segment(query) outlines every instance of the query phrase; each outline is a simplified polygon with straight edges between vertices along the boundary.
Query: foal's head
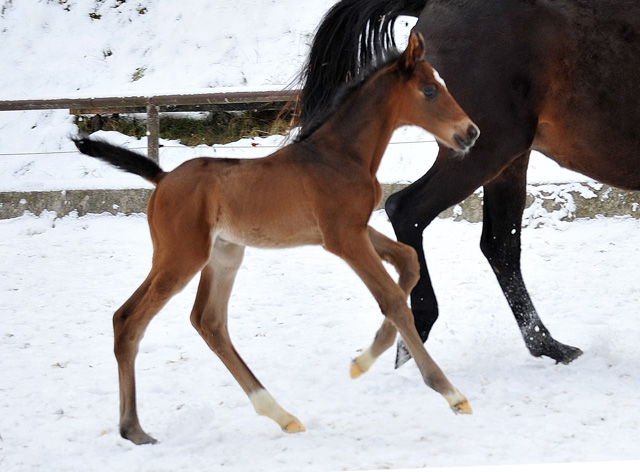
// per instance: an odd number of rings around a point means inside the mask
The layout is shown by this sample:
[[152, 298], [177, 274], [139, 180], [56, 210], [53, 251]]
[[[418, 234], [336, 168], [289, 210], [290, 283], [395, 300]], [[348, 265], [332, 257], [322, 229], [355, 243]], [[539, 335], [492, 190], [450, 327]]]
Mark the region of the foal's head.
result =
[[467, 152], [474, 144], [480, 133], [478, 127], [474, 124], [449, 93], [444, 82], [433, 68], [422, 58], [425, 51], [424, 41], [420, 34], [412, 33], [407, 48], [394, 65], [404, 80], [398, 90], [401, 95], [397, 103], [400, 121], [404, 124], [420, 126], [435, 136], [439, 142], [456, 151]]

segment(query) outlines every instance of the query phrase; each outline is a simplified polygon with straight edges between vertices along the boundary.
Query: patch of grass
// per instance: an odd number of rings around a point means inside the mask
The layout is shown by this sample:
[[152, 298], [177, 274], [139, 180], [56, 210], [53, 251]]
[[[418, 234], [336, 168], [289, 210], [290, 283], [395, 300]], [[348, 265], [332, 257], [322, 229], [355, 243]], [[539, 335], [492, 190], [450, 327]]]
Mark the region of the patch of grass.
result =
[[[159, 133], [161, 138], [171, 140], [178, 140], [182, 144], [189, 146], [223, 144], [233, 142], [243, 138], [250, 138], [285, 133], [289, 130], [290, 116], [286, 115], [281, 116], [279, 111], [267, 110], [246, 112], [212, 112], [198, 116], [186, 117], [168, 113], [160, 115], [160, 126]], [[75, 121], [81, 133], [89, 134], [98, 130], [113, 131], [140, 138], [146, 135], [146, 120], [133, 115], [113, 115], [78, 116]]]

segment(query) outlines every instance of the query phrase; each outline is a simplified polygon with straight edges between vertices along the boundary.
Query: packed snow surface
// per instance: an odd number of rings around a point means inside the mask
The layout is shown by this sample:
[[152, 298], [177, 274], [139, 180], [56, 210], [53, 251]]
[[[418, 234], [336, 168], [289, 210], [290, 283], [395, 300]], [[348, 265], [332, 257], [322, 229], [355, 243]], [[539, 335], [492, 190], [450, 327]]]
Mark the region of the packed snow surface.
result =
[[[640, 243], [639, 222], [632, 219], [601, 219], [523, 230], [523, 261], [525, 277], [543, 320], [557, 339], [584, 349], [584, 355], [568, 366], [529, 356], [491, 270], [477, 248], [481, 225], [440, 219], [426, 230], [426, 247], [442, 314], [426, 346], [454, 384], [468, 397], [475, 414], [455, 417], [442, 397], [426, 387], [413, 361], [394, 371], [394, 348], [384, 353], [371, 370], [355, 381], [349, 377], [350, 360], [369, 345], [383, 318], [372, 297], [345, 263], [318, 247], [268, 251], [248, 249], [230, 303], [230, 334], [239, 352], [280, 404], [306, 424], [306, 433], [286, 434], [272, 421], [257, 415], [239, 386], [190, 325], [189, 315], [197, 284], [195, 280], [153, 320], [142, 342], [137, 367], [139, 410], [143, 427], [161, 442], [152, 446], [137, 446], [119, 437], [117, 371], [112, 349], [111, 315], [144, 279], [150, 267], [151, 249], [145, 215], [67, 217], [59, 219], [49, 214], [0, 221], [0, 288], [3, 324], [0, 333], [0, 469], [5, 470], [179, 471], [184, 470], [267, 471], [321, 471], [622, 460], [640, 459], [640, 350], [637, 313], [639, 298], [636, 264]], [[373, 225], [390, 236], [392, 231], [383, 214], [374, 214]]]

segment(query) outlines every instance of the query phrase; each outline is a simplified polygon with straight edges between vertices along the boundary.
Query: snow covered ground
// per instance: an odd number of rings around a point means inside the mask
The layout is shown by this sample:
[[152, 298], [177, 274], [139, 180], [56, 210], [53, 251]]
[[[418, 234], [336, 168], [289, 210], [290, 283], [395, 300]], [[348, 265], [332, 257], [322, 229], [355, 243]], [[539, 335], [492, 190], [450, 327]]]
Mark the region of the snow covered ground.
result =
[[[144, 215], [64, 217], [43, 213], [0, 222], [0, 470], [318, 471], [640, 460], [640, 362], [637, 265], [640, 234], [638, 220], [623, 218], [564, 223], [549, 216], [545, 224], [528, 225], [523, 234], [523, 261], [526, 280], [543, 319], [558, 340], [581, 347], [586, 354], [567, 367], [529, 356], [493, 275], [478, 249], [480, 225], [439, 220], [427, 229], [425, 243], [442, 313], [427, 347], [452, 380], [468, 396], [475, 415], [456, 418], [442, 399], [424, 386], [413, 362], [393, 371], [393, 351], [386, 353], [368, 374], [354, 382], [348, 377], [349, 360], [370, 343], [382, 319], [374, 300], [344, 263], [318, 248], [247, 252], [231, 302], [230, 329], [238, 350], [280, 403], [301, 419], [309, 431], [286, 436], [269, 420], [257, 416], [235, 381], [190, 327], [188, 317], [196, 286], [192, 284], [153, 321], [142, 344], [138, 370], [139, 406], [143, 426], [161, 442], [153, 447], [136, 447], [119, 437], [116, 365], [112, 353], [111, 314], [143, 280], [149, 268], [151, 248]], [[68, 0], [31, 2], [0, 0], [0, 100], [189, 91], [207, 88], [281, 88], [292, 81], [304, 58], [313, 29], [334, 0], [238, 0], [228, 5], [208, 0], [176, 1]], [[0, 191], [142, 187], [144, 182], [74, 153], [67, 135], [77, 132], [67, 111], [31, 112], [0, 112]], [[378, 174], [382, 182], [410, 182], [429, 168], [436, 146], [419, 130], [399, 130]], [[195, 155], [255, 157], [270, 153], [284, 138], [273, 137], [219, 146], [192, 149], [164, 140], [160, 161], [167, 170]], [[529, 174], [529, 182], [587, 182], [586, 178], [560, 169], [548, 159], [536, 155]], [[115, 133], [104, 134], [111, 141], [142, 149], [147, 144]], [[392, 235], [384, 214], [373, 215], [375, 227]], [[623, 471], [627, 465], [607, 463], [599, 466]], [[399, 23], [399, 38], [411, 25]]]
[[[248, 250], [230, 305], [230, 332], [238, 350], [274, 396], [306, 425], [308, 432], [286, 435], [270, 420], [257, 416], [236, 382], [190, 326], [188, 318], [196, 287], [193, 282], [153, 320], [143, 341], [138, 359], [138, 394], [142, 425], [160, 441], [159, 445], [138, 447], [119, 437], [116, 363], [112, 353], [111, 314], [141, 282], [150, 267], [150, 242], [144, 216], [92, 216], [55, 219], [53, 214], [0, 221], [2, 324], [0, 332], [0, 470], [182, 471], [187, 470], [264, 471], [320, 471], [625, 460], [640, 459], [640, 346], [637, 341], [639, 221], [630, 219], [575, 221], [562, 227], [525, 228], [523, 238], [524, 272], [545, 323], [559, 340], [581, 347], [586, 353], [567, 367], [528, 355], [503, 297], [477, 246], [481, 225], [438, 220], [427, 231], [426, 245], [442, 312], [427, 347], [452, 380], [468, 397], [475, 411], [473, 416], [453, 416], [442, 397], [425, 387], [414, 362], [393, 370], [394, 351], [387, 351], [369, 373], [354, 381], [348, 377], [350, 359], [369, 344], [382, 318], [373, 299], [346, 264], [317, 247], [275, 251]], [[392, 231], [384, 215], [374, 214], [373, 225], [390, 235]]]

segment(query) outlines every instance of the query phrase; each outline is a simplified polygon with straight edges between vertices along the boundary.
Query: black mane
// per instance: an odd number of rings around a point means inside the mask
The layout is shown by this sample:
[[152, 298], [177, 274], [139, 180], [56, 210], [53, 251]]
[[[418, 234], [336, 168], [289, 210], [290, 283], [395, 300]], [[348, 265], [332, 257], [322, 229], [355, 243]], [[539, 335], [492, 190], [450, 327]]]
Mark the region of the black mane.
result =
[[363, 71], [359, 76], [345, 83], [337, 90], [330, 103], [327, 107], [318, 107], [318, 112], [307, 116], [305, 122], [301, 128], [299, 134], [294, 138], [294, 142], [299, 142], [305, 139], [315, 132], [321, 126], [322, 126], [341, 104], [345, 102], [354, 92], [358, 90], [374, 75], [380, 70], [399, 59], [401, 52], [396, 50], [386, 51], [383, 58], [375, 64], [372, 64], [368, 69]]

